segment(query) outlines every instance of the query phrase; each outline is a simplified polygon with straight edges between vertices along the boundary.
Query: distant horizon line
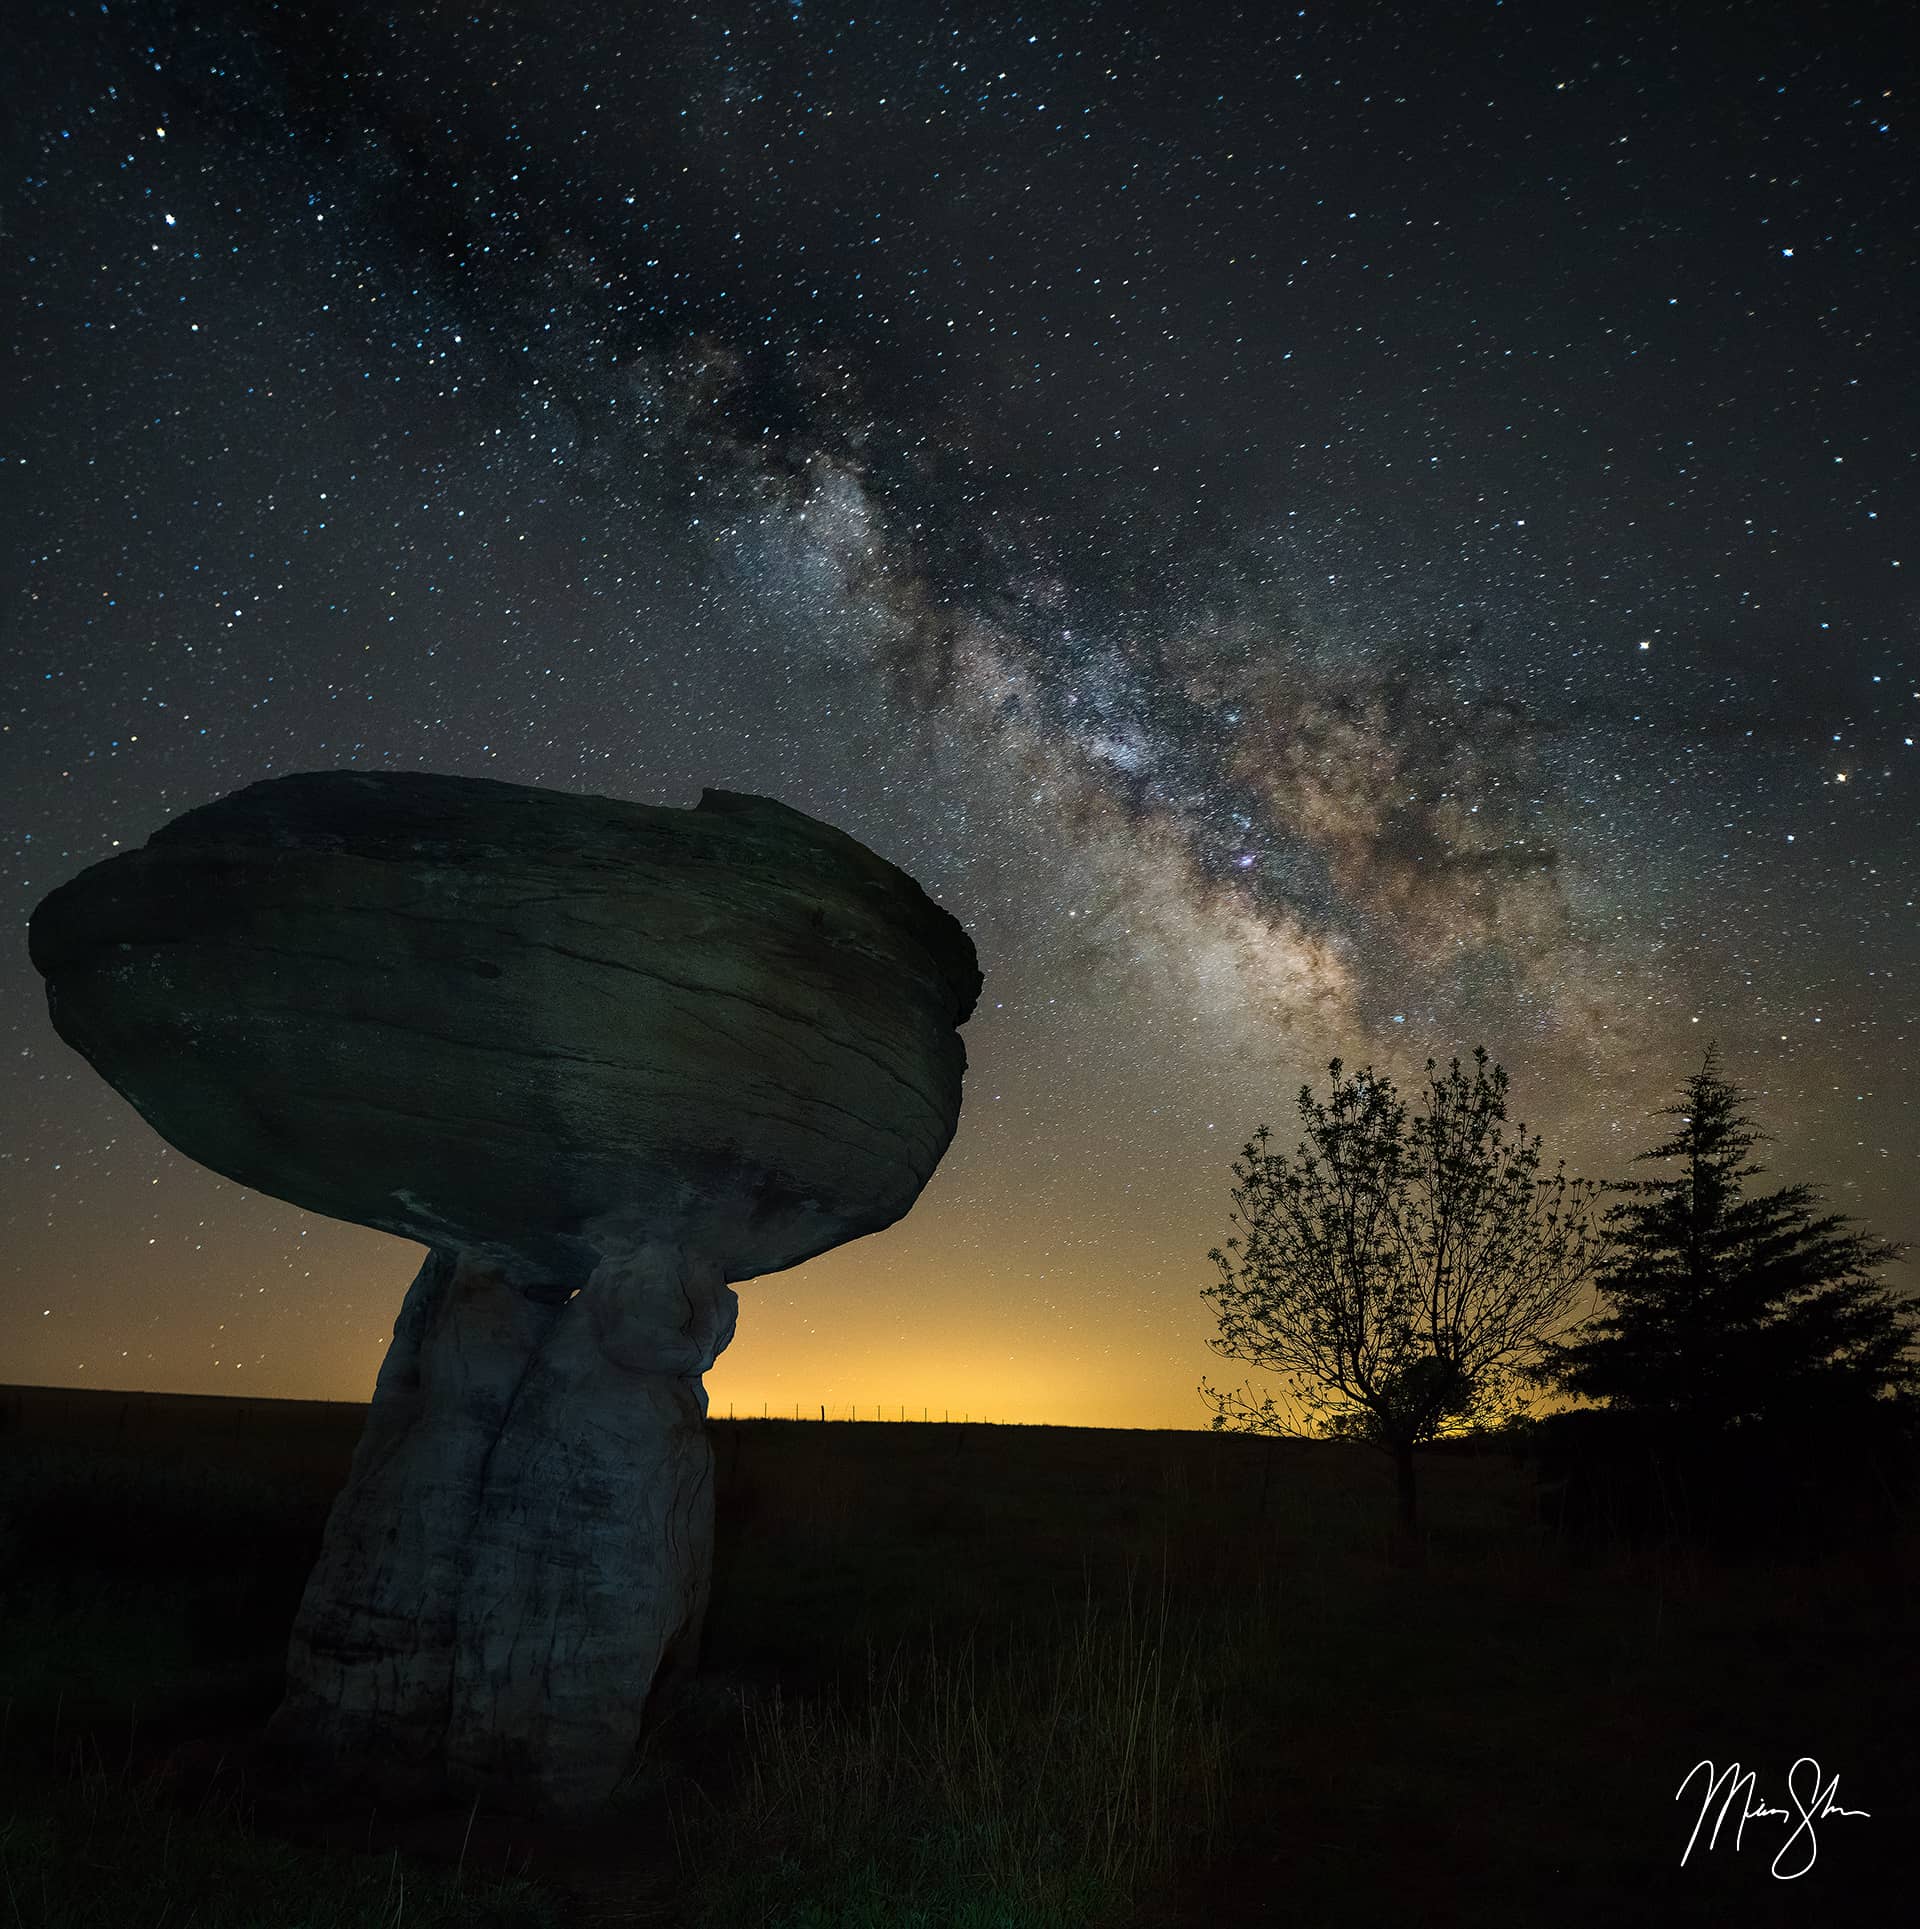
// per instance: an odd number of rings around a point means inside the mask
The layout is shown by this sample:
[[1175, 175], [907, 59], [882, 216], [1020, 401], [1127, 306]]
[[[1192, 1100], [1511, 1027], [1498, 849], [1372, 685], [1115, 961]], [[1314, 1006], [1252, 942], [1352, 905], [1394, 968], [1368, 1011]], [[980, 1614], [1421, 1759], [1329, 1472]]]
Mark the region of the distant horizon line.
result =
[[[1372, 1443], [1325, 1436], [1254, 1432], [1201, 1425], [1103, 1423], [1085, 1421], [1012, 1419], [964, 1410], [957, 1418], [945, 1407], [940, 1420], [931, 1419], [931, 1408], [923, 1403], [923, 1420], [900, 1416], [901, 1403], [893, 1403], [893, 1418], [877, 1402], [875, 1419], [864, 1419], [864, 1403], [846, 1403], [846, 1417], [835, 1411], [836, 1402], [798, 1402], [793, 1413], [771, 1411], [772, 1402], [764, 1402], [761, 1415], [736, 1413], [736, 1400], [724, 1416], [710, 1409], [707, 1420], [733, 1423], [922, 1426], [987, 1426], [1085, 1431], [1192, 1432], [1320, 1447], [1354, 1447], [1371, 1453], [1380, 1450]], [[0, 1407], [10, 1395], [47, 1393], [91, 1398], [300, 1406], [370, 1410], [371, 1399], [208, 1392], [28, 1382], [0, 1382]], [[1421, 1443], [1420, 1449], [1456, 1447], [1476, 1436], [1468, 1433]]]
[[[725, 1416], [710, 1410], [706, 1418], [737, 1423], [826, 1424], [897, 1425], [989, 1425], [1009, 1427], [1051, 1427], [1065, 1430], [1226, 1433], [1207, 1426], [1150, 1425], [997, 1418], [987, 1411], [977, 1414], [965, 1409], [957, 1418], [945, 1407], [940, 1420], [931, 1420], [931, 1407], [923, 1403], [924, 1418], [901, 1417], [902, 1403], [892, 1403], [893, 1415], [889, 1417], [882, 1403], [798, 1402], [793, 1413], [771, 1411], [772, 1402], [764, 1402], [762, 1415], [736, 1413], [739, 1402], [734, 1400]], [[88, 1397], [312, 1406], [370, 1409], [371, 1399], [219, 1392], [188, 1392], [152, 1388], [0, 1381], [0, 1402], [15, 1394], [80, 1394]], [[875, 1405], [876, 1418], [863, 1418], [867, 1404]], [[1301, 1436], [1252, 1435], [1268, 1439], [1297, 1439]], [[1306, 1439], [1303, 1444], [1354, 1444]]]

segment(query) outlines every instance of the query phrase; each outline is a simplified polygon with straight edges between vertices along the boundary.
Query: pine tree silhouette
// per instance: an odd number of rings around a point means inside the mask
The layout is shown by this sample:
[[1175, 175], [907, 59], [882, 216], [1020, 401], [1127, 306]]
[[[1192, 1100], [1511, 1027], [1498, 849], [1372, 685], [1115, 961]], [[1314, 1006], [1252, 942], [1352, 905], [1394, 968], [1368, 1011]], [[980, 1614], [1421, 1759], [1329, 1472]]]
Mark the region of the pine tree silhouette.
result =
[[1603, 1310], [1548, 1350], [1543, 1377], [1564, 1391], [1631, 1411], [1671, 1417], [1714, 1430], [1747, 1423], [1832, 1421], [1864, 1411], [1879, 1395], [1920, 1391], [1920, 1362], [1913, 1355], [1920, 1314], [1872, 1276], [1902, 1249], [1857, 1230], [1843, 1216], [1823, 1213], [1817, 1192], [1799, 1184], [1749, 1196], [1746, 1185], [1764, 1170], [1748, 1156], [1763, 1137], [1740, 1108], [1749, 1097], [1723, 1078], [1711, 1048], [1701, 1069], [1685, 1083], [1680, 1102], [1659, 1115], [1680, 1120], [1673, 1135], [1635, 1161], [1680, 1161], [1677, 1175], [1616, 1185], [1627, 1197], [1602, 1220], [1610, 1249], [1595, 1286]]

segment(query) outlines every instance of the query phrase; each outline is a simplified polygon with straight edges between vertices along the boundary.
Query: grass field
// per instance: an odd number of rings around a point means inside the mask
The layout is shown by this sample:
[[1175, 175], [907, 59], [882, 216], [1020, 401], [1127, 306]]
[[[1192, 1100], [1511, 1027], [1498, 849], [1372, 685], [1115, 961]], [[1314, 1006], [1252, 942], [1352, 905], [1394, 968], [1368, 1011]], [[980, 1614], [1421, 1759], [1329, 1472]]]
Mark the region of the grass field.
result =
[[[249, 1741], [277, 1698], [286, 1627], [365, 1411], [360, 1407], [5, 1388], [0, 1401], [0, 1928], [617, 1923], [800, 1929], [1200, 1929], [1200, 1925], [1843, 1924], [1909, 1917], [1920, 1807], [1919, 1561], [1907, 1532], [1816, 1561], [1578, 1547], [1540, 1529], [1530, 1473], [1499, 1449], [1426, 1455], [1420, 1545], [1392, 1538], [1388, 1465], [1362, 1449], [1175, 1433], [877, 1423], [714, 1422], [720, 1533], [703, 1676], [657, 1726], [612, 1815], [590, 1827], [543, 1826], [479, 1811], [270, 1823], [246, 1781]], [[1836, 1800], [1871, 1813], [1820, 1823], [1815, 1866], [1788, 1882], [1769, 1872], [1787, 1828], [1764, 1817], [1679, 1866], [1697, 1804], [1674, 1793], [1696, 1760], [1745, 1763], [1775, 1806], [1800, 1755], [1841, 1776]]]

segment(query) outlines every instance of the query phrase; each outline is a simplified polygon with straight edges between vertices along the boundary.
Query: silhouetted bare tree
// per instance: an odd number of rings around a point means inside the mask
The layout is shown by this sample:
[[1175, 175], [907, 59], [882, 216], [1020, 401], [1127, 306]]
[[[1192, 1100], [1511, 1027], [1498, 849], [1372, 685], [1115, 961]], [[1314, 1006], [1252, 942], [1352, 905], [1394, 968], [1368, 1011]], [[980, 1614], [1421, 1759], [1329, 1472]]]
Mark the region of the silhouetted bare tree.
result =
[[1365, 1439], [1394, 1455], [1401, 1519], [1410, 1528], [1418, 1517], [1413, 1449], [1436, 1438], [1490, 1424], [1515, 1410], [1545, 1334], [1565, 1317], [1590, 1271], [1590, 1185], [1556, 1170], [1542, 1178], [1539, 1136], [1507, 1131], [1508, 1075], [1477, 1048], [1470, 1077], [1456, 1058], [1444, 1075], [1428, 1060], [1423, 1113], [1411, 1119], [1391, 1080], [1330, 1063], [1331, 1093], [1324, 1103], [1303, 1086], [1297, 1104], [1304, 1135], [1292, 1157], [1270, 1150], [1264, 1124], [1233, 1167], [1235, 1236], [1209, 1254], [1221, 1276], [1205, 1293], [1220, 1317], [1214, 1351], [1281, 1375], [1289, 1404], [1201, 1385], [1218, 1429]]

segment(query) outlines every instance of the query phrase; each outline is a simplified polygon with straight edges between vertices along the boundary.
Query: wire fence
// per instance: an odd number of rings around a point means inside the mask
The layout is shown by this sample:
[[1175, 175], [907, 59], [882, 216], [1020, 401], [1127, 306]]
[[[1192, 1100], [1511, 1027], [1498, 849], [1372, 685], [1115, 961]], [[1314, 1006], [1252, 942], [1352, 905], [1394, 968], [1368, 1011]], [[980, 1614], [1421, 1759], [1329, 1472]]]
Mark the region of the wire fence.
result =
[[[950, 1408], [943, 1408], [940, 1422], [931, 1421], [931, 1408], [923, 1405], [917, 1421], [913, 1417], [911, 1407], [903, 1403], [888, 1405], [874, 1403], [872, 1421], [893, 1424], [974, 1424], [970, 1411], [963, 1411], [959, 1422], [955, 1422]], [[791, 1416], [794, 1420], [833, 1421], [843, 1423], [864, 1421], [866, 1408], [852, 1403], [845, 1404], [795, 1402]], [[778, 1416], [774, 1414], [770, 1402], [763, 1402], [760, 1415], [737, 1413], [735, 1402], [729, 1402], [727, 1419], [785, 1419], [789, 1417], [784, 1404]], [[1019, 1424], [995, 1420], [983, 1411], [978, 1424]]]

